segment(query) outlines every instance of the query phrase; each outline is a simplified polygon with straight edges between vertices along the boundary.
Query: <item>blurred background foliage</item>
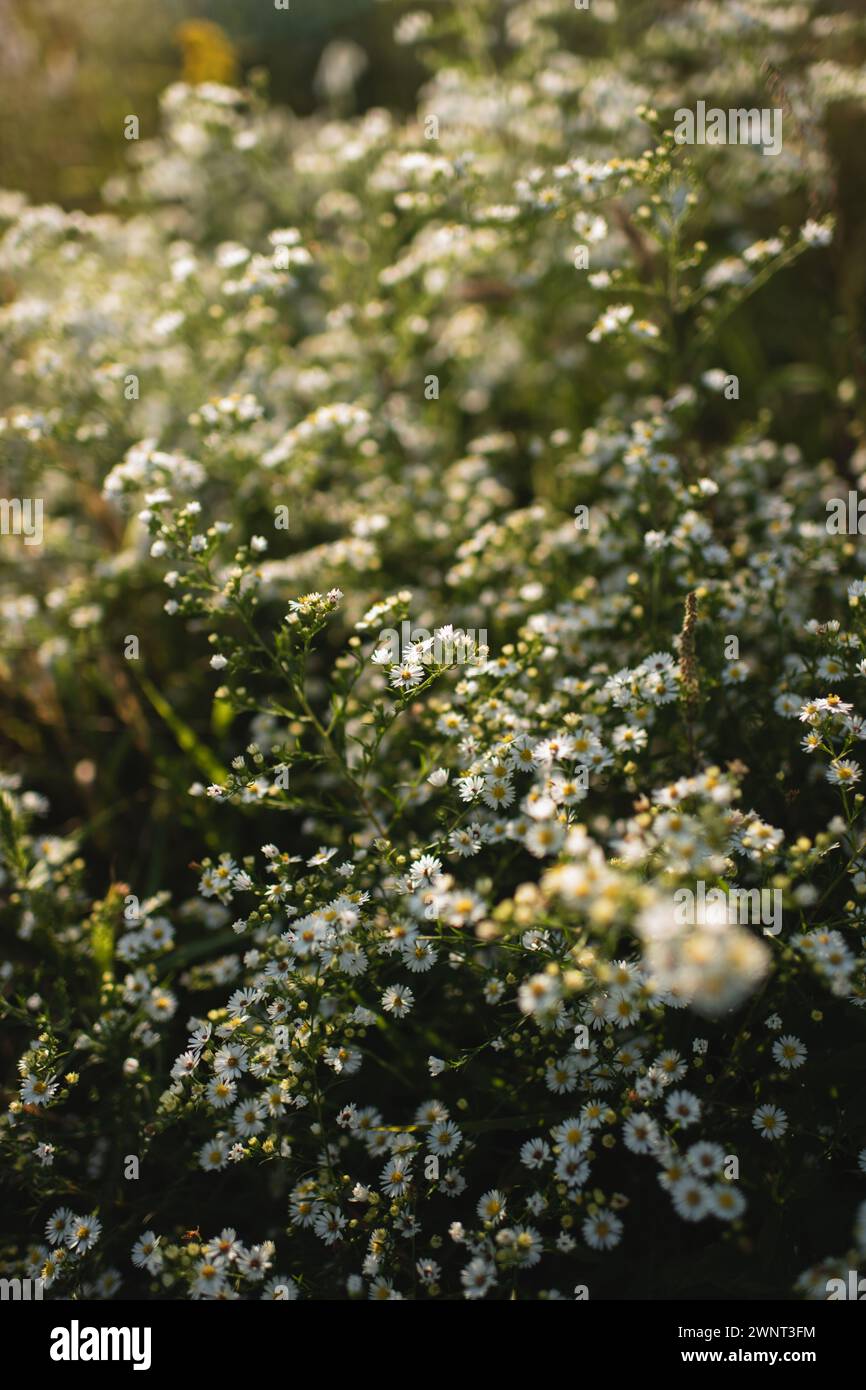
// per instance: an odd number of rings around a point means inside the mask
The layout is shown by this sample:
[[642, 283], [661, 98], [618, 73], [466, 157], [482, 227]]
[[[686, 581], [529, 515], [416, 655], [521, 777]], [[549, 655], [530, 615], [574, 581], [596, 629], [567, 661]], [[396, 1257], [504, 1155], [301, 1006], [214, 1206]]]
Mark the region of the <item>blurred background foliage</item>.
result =
[[370, 59], [355, 88], [359, 109], [379, 103], [400, 109], [410, 108], [423, 73], [411, 54], [393, 43], [393, 10], [372, 0], [291, 0], [291, 20], [269, 0], [80, 0], [0, 0], [0, 140], [3, 186], [23, 190], [36, 202], [47, 201], [94, 210], [105, 179], [122, 168], [126, 152], [119, 137], [125, 115], [138, 115], [143, 137], [156, 132], [158, 93], [172, 80], [234, 82], [256, 68], [267, 71], [273, 99], [304, 115], [321, 103], [320, 60], [329, 43], [348, 39], [363, 48]]

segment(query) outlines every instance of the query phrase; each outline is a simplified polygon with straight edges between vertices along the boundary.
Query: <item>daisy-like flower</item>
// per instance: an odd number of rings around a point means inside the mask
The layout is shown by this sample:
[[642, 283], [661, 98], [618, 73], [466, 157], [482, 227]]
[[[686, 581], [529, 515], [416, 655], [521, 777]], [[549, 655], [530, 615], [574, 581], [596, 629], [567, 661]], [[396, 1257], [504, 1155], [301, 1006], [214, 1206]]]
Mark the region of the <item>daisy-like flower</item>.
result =
[[659, 1185], [666, 1191], [671, 1192], [677, 1183], [688, 1174], [688, 1167], [685, 1159], [672, 1151], [663, 1150], [660, 1154], [660, 1160], [662, 1164], [662, 1169], [658, 1176]]
[[476, 1208], [480, 1219], [495, 1225], [505, 1218], [506, 1200], [504, 1193], [496, 1189], [491, 1189], [480, 1198]]
[[623, 1127], [623, 1141], [628, 1149], [634, 1153], [643, 1154], [652, 1152], [658, 1141], [659, 1136], [657, 1123], [651, 1116], [644, 1114], [637, 1114], [629, 1117]]
[[508, 807], [514, 800], [514, 789], [507, 777], [485, 778], [481, 795], [484, 802], [492, 810]]
[[516, 1252], [523, 1267], [532, 1267], [539, 1263], [542, 1254], [543, 1246], [542, 1238], [538, 1230], [530, 1226], [524, 1226], [514, 1229], [512, 1247]]
[[402, 1197], [408, 1192], [412, 1181], [412, 1168], [411, 1163], [407, 1158], [400, 1156], [395, 1156], [385, 1165], [380, 1178], [380, 1186], [388, 1197]]
[[48, 1105], [52, 1099], [58, 1088], [58, 1084], [52, 1079], [42, 1077], [26, 1076], [19, 1089], [23, 1103], [41, 1106]]
[[543, 858], [557, 853], [563, 844], [565, 836], [565, 831], [563, 826], [557, 822], [547, 821], [533, 823], [524, 838], [524, 842], [529, 852], [536, 858]]
[[430, 942], [422, 939], [416, 939], [412, 944], [407, 944], [402, 954], [403, 965], [412, 973], [425, 973], [433, 967], [437, 960], [437, 954]]
[[261, 1295], [261, 1299], [267, 1301], [296, 1301], [300, 1297], [297, 1283], [287, 1275], [278, 1274], [271, 1277], [264, 1285]]
[[232, 1228], [224, 1228], [218, 1237], [207, 1242], [208, 1252], [213, 1254], [229, 1264], [237, 1260], [243, 1254], [243, 1247], [238, 1240], [236, 1231]]
[[[847, 671], [846, 664], [832, 655], [821, 659], [818, 663], [816, 673], [818, 677], [829, 681], [845, 678]], [[866, 586], [860, 580], [861, 594], [866, 593]], [[851, 585], [849, 589], [849, 596], [851, 595], [851, 591], [855, 586]]]
[[441, 1156], [449, 1156], [457, 1150], [462, 1140], [461, 1132], [453, 1121], [446, 1120], [434, 1123], [431, 1128], [426, 1140], [427, 1147], [430, 1153]]
[[209, 1102], [217, 1109], [225, 1108], [235, 1100], [236, 1094], [236, 1083], [224, 1076], [217, 1076], [208, 1083], [205, 1094]]
[[308, 1228], [312, 1226], [322, 1204], [312, 1197], [301, 1193], [297, 1193], [291, 1197], [290, 1208], [290, 1220], [293, 1225], [302, 1228]]
[[756, 1108], [751, 1121], [763, 1138], [771, 1140], [781, 1138], [787, 1130], [788, 1122], [786, 1113], [780, 1108], [770, 1104], [766, 1104]]
[[616, 751], [639, 751], [646, 746], [648, 738], [647, 730], [637, 725], [620, 724], [613, 732], [613, 743]]
[[772, 1055], [782, 1068], [793, 1070], [802, 1066], [806, 1059], [807, 1051], [802, 1042], [793, 1035], [785, 1035], [776, 1040], [772, 1047]]
[[[592, 1100], [583, 1105], [580, 1112], [579, 1124], [590, 1130], [598, 1129], [603, 1122], [607, 1107], [602, 1101]], [[573, 1143], [572, 1139], [568, 1136], [563, 1142]], [[565, 1122], [570, 1125], [574, 1122]]]
[[149, 1230], [143, 1233], [133, 1247], [131, 1257], [133, 1265], [137, 1268], [144, 1268], [151, 1274], [156, 1274], [162, 1266], [163, 1256], [159, 1248], [159, 1239], [153, 1231]]
[[316, 1235], [327, 1245], [332, 1245], [338, 1242], [342, 1237], [342, 1233], [347, 1223], [346, 1218], [337, 1207], [329, 1206], [319, 1211], [314, 1218], [313, 1227]]
[[522, 1164], [531, 1169], [539, 1169], [550, 1161], [551, 1153], [550, 1147], [544, 1139], [539, 1137], [525, 1142], [522, 1146], [520, 1152], [520, 1159]]
[[678, 1051], [671, 1050], [660, 1053], [653, 1063], [654, 1069], [663, 1075], [668, 1084], [677, 1082], [683, 1079], [687, 1072], [687, 1064]]
[[545, 1014], [559, 1007], [562, 991], [558, 977], [548, 974], [540, 973], [533, 976], [521, 985], [518, 992], [518, 1005], [523, 1014]]
[[45, 1227], [46, 1238], [52, 1246], [66, 1243], [66, 1239], [75, 1216], [71, 1209], [67, 1207], [59, 1207], [48, 1220]]
[[74, 1217], [69, 1224], [65, 1238], [65, 1245], [78, 1256], [92, 1249], [99, 1239], [102, 1231], [102, 1225], [95, 1213], [85, 1217]]
[[221, 1139], [213, 1139], [201, 1147], [199, 1154], [199, 1165], [206, 1172], [222, 1170], [228, 1163], [228, 1145]]
[[268, 1271], [272, 1266], [275, 1247], [273, 1241], [266, 1241], [261, 1244], [252, 1246], [247, 1250], [242, 1250], [238, 1252], [237, 1266], [239, 1270], [246, 1278], [256, 1282], [263, 1280]]
[[555, 1094], [567, 1094], [576, 1089], [579, 1068], [578, 1059], [571, 1054], [547, 1068], [545, 1074], [545, 1085]]
[[846, 758], [836, 758], [831, 763], [826, 773], [827, 781], [834, 785], [845, 787], [854, 786], [860, 780], [862, 773], [861, 767], [855, 760]]
[[416, 1269], [420, 1282], [428, 1287], [436, 1283], [439, 1279], [441, 1275], [441, 1266], [435, 1261], [429, 1258], [424, 1258], [416, 1261]]
[[102, 1301], [110, 1301], [122, 1286], [122, 1280], [118, 1271], [113, 1268], [108, 1268], [101, 1274], [96, 1282], [96, 1295]]
[[477, 799], [485, 789], [485, 779], [478, 775], [469, 775], [458, 779], [456, 784], [459, 789], [459, 794], [462, 801], [469, 803]]
[[45, 1259], [41, 1269], [41, 1273], [38, 1277], [42, 1278], [45, 1288], [50, 1288], [63, 1269], [67, 1251], [61, 1247], [50, 1253]]
[[[552, 1128], [551, 1135], [554, 1143], [582, 1154], [592, 1144], [592, 1130], [597, 1127], [596, 1121], [584, 1114], [580, 1119], [570, 1118], [561, 1122]], [[604, 1107], [599, 1106], [599, 1124], [601, 1111]]]
[[243, 1101], [235, 1108], [232, 1119], [236, 1132], [246, 1138], [260, 1133], [265, 1127], [263, 1117], [266, 1106], [263, 1100], [258, 1098], [254, 1100]]
[[404, 661], [400, 664], [392, 666], [389, 671], [389, 682], [396, 690], [408, 690], [416, 686], [424, 679], [425, 673], [423, 665], [417, 661]]
[[815, 702], [817, 706], [819, 714], [825, 714], [842, 716], [852, 713], [853, 707], [850, 703], [844, 701], [836, 694], [832, 693], [826, 697], [820, 698]]
[[750, 674], [748, 666], [746, 662], [739, 660], [731, 660], [726, 663], [725, 668], [722, 674], [722, 680], [725, 685], [734, 685], [741, 684], [747, 680]]
[[623, 1225], [620, 1219], [612, 1212], [608, 1210], [603, 1210], [589, 1216], [583, 1221], [581, 1229], [584, 1242], [592, 1248], [599, 1250], [608, 1250], [617, 1246], [621, 1241], [623, 1229]]
[[424, 1102], [415, 1110], [414, 1120], [416, 1124], [427, 1125], [434, 1125], [448, 1120], [449, 1116], [448, 1108], [440, 1101], [435, 1099]]
[[570, 1189], [580, 1189], [586, 1182], [590, 1173], [590, 1166], [579, 1150], [566, 1147], [560, 1152], [555, 1165], [555, 1175], [558, 1180], [565, 1182]]
[[711, 1187], [709, 1195], [710, 1213], [725, 1221], [734, 1221], [742, 1214], [746, 1207], [746, 1201], [742, 1194], [731, 1182], [720, 1182]]
[[227, 1046], [219, 1050], [215, 1055], [213, 1065], [215, 1071], [218, 1075], [231, 1079], [238, 1079], [248, 1068], [248, 1060], [246, 1051], [243, 1047]]
[[687, 1221], [699, 1221], [709, 1214], [711, 1207], [709, 1187], [697, 1178], [688, 1175], [675, 1182], [669, 1191], [677, 1214]]
[[410, 1011], [414, 1003], [414, 993], [408, 986], [395, 986], [388, 987], [382, 994], [382, 1005], [385, 1011], [399, 1018], [405, 1017]]
[[461, 1271], [461, 1281], [464, 1291], [465, 1298], [472, 1300], [482, 1299], [496, 1283], [496, 1270], [494, 1265], [482, 1256], [477, 1256]]
[[686, 1159], [689, 1169], [699, 1177], [711, 1177], [722, 1170], [725, 1160], [724, 1150], [718, 1144], [707, 1142], [699, 1142], [688, 1149]]
[[[403, 1298], [394, 1288], [391, 1282], [382, 1276], [378, 1276], [371, 1282], [368, 1297], [371, 1301], [399, 1301]], [[365, 1268], [365, 1273], [371, 1272]]]
[[701, 1104], [697, 1097], [690, 1092], [683, 1090], [676, 1090], [669, 1095], [666, 1102], [665, 1111], [668, 1119], [679, 1124], [680, 1128], [685, 1128], [698, 1121], [701, 1115]]
[[194, 1073], [198, 1066], [200, 1061], [200, 1054], [192, 1051], [186, 1051], [177, 1058], [171, 1069], [171, 1075], [173, 1079], [179, 1080]]
[[320, 846], [316, 852], [306, 861], [308, 867], [315, 867], [322, 866], [328, 863], [339, 851], [337, 847]]
[[422, 883], [432, 884], [441, 875], [443, 866], [440, 858], [430, 854], [420, 855], [412, 864], [409, 873], [410, 884], [414, 890]]

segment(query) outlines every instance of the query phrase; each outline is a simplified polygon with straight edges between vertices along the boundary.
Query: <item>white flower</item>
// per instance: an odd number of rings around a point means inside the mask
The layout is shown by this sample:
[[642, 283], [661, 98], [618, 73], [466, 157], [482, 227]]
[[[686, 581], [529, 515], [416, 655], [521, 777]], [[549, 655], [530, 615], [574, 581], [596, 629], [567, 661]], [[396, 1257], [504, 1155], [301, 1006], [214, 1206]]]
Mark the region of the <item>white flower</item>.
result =
[[461, 1273], [461, 1282], [463, 1286], [465, 1299], [475, 1300], [483, 1298], [496, 1283], [496, 1273], [495, 1266], [482, 1256], [478, 1256], [471, 1261]]
[[136, 1268], [144, 1268], [151, 1274], [157, 1274], [162, 1265], [164, 1257], [158, 1247], [160, 1239], [151, 1229], [142, 1234], [133, 1247], [131, 1259], [133, 1264]]
[[205, 1172], [217, 1171], [225, 1167], [228, 1161], [228, 1146], [224, 1140], [217, 1138], [203, 1145], [199, 1153], [199, 1165]]
[[763, 1138], [771, 1140], [781, 1138], [787, 1130], [787, 1115], [781, 1108], [768, 1104], [758, 1107], [754, 1113], [752, 1119], [753, 1124]]
[[862, 774], [861, 766], [853, 759], [837, 758], [831, 762], [826, 774], [827, 780], [832, 784], [844, 787], [856, 785]]
[[701, 1118], [701, 1103], [692, 1093], [685, 1090], [676, 1090], [669, 1095], [666, 1102], [665, 1112], [669, 1120], [677, 1122], [681, 1128], [686, 1128]]
[[675, 1210], [684, 1220], [697, 1222], [707, 1216], [711, 1209], [711, 1193], [709, 1187], [697, 1178], [690, 1176], [684, 1176], [672, 1185], [670, 1191]]
[[19, 1089], [23, 1103], [38, 1106], [44, 1106], [49, 1104], [58, 1089], [58, 1083], [52, 1079], [43, 1077], [26, 1076]]
[[832, 223], [828, 218], [819, 223], [813, 219], [808, 219], [800, 229], [800, 234], [803, 240], [810, 246], [825, 246], [830, 244], [833, 238], [833, 228]]
[[69, 1223], [65, 1237], [65, 1243], [70, 1250], [79, 1255], [87, 1252], [96, 1244], [100, 1237], [102, 1229], [101, 1223], [94, 1213], [87, 1217], [73, 1217]]
[[391, 986], [385, 990], [382, 996], [382, 1004], [385, 1011], [401, 1018], [406, 1016], [410, 1011], [414, 1003], [414, 996], [412, 990], [407, 986]]
[[593, 1249], [602, 1250], [612, 1249], [619, 1244], [622, 1237], [623, 1226], [621, 1220], [613, 1213], [605, 1209], [587, 1217], [582, 1224], [582, 1234], [584, 1242]]
[[72, 1225], [76, 1218], [71, 1209], [66, 1207], [61, 1207], [56, 1209], [46, 1224], [45, 1230], [46, 1238], [52, 1246], [60, 1244], [65, 1245]]
[[722, 1220], [731, 1221], [740, 1216], [746, 1207], [746, 1201], [742, 1194], [732, 1183], [723, 1181], [715, 1184], [710, 1190], [709, 1201], [711, 1213]]
[[773, 1057], [782, 1067], [788, 1070], [798, 1069], [805, 1062], [807, 1054], [806, 1049], [802, 1042], [792, 1035], [784, 1035], [774, 1042], [772, 1049]]
[[481, 1197], [477, 1205], [478, 1216], [482, 1221], [496, 1224], [504, 1219], [506, 1208], [506, 1200], [504, 1195], [500, 1190], [492, 1189]]

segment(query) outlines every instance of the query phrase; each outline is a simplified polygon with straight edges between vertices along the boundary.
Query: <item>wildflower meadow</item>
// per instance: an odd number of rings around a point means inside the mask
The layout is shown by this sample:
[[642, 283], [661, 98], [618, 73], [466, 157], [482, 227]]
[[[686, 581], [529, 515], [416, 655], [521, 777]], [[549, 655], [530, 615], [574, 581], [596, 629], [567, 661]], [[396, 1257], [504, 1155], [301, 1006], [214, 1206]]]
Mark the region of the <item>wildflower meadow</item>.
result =
[[[15, 184], [0, 195], [0, 892], [2, 1055], [0, 1286], [47, 1302], [775, 1300], [806, 1303], [866, 1298], [866, 414], [866, 13], [852, 0], [586, 0], [383, 0], [325, 48], [309, 113], [275, 97], [260, 66], [169, 80], [153, 106], [112, 116], [117, 158], [94, 207], [34, 200]], [[365, 15], [416, 82], [411, 103], [393, 101], [362, 38]], [[275, 4], [268, 41], [289, 46], [306, 4]], [[124, 57], [108, 82], [123, 108]]]

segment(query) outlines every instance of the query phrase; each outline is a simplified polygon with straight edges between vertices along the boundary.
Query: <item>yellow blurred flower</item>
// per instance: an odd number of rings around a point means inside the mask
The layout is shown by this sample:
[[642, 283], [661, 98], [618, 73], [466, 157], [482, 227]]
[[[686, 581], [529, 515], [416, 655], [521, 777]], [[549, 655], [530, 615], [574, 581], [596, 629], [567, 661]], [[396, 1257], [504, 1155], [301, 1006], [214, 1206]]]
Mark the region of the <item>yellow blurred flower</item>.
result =
[[234, 47], [220, 26], [212, 22], [201, 20], [191, 20], [180, 25], [175, 32], [183, 53], [183, 80], [192, 85], [209, 82], [233, 85], [237, 79], [237, 63]]

